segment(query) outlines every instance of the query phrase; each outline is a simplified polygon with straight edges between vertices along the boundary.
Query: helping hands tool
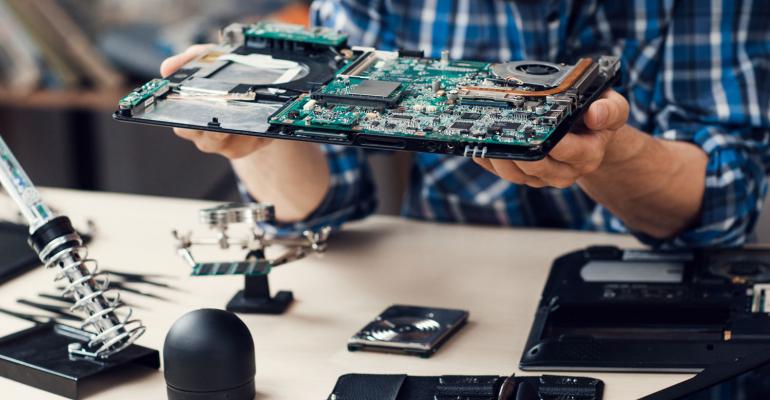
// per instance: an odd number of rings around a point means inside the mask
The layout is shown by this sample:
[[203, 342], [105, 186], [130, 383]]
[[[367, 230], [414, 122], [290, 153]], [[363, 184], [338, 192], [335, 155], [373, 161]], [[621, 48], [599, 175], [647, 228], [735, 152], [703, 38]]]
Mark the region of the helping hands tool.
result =
[[[267, 276], [273, 267], [304, 258], [307, 254], [324, 252], [331, 228], [327, 226], [315, 231], [305, 230], [300, 237], [271, 237], [265, 232], [263, 224], [275, 222], [275, 214], [273, 205], [254, 203], [242, 204], [232, 203], [201, 210], [199, 216], [201, 221], [216, 232], [216, 236], [207, 238], [193, 238], [191, 233], [181, 235], [176, 231], [171, 232], [177, 240], [177, 252], [192, 267], [192, 276], [219, 275], [244, 275], [245, 283], [244, 289], [236, 294], [227, 305], [227, 310], [235, 312], [278, 314], [283, 313], [293, 300], [293, 294], [289, 291], [281, 291], [271, 298]], [[195, 245], [218, 246], [222, 250], [237, 247], [247, 251], [245, 261], [211, 262], [198, 262], [193, 256], [190, 248]], [[246, 224], [250, 230], [247, 235], [240, 237], [233, 237], [227, 231], [232, 224]], [[279, 257], [267, 258], [266, 249], [274, 245], [282, 246], [286, 249]]]

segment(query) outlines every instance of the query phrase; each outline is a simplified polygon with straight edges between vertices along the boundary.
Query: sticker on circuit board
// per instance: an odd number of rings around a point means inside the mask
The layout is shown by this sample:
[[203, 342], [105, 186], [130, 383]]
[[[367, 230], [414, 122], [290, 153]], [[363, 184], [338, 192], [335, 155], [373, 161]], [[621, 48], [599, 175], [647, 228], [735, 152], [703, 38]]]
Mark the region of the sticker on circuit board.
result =
[[363, 350], [396, 353], [429, 357], [438, 350], [440, 346], [463, 326], [467, 320], [469, 313], [463, 310], [400, 305], [393, 305], [385, 310], [376, 318], [349, 339], [347, 348], [351, 351]]

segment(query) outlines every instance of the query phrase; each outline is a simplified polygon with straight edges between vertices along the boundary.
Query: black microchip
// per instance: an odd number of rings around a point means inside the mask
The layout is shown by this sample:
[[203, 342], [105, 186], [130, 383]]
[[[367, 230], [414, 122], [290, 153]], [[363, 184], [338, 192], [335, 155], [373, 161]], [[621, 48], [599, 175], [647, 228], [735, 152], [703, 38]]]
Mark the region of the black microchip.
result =
[[497, 123], [494, 125], [499, 125], [503, 129], [518, 130], [521, 125], [520, 123], [508, 121], [502, 121]]
[[466, 120], [478, 120], [481, 118], [482, 114], [478, 113], [468, 112], [464, 113], [463, 113], [460, 118]]
[[502, 132], [505, 130], [509, 130], [518, 131], [521, 124], [519, 123], [507, 121], [502, 121], [494, 123], [488, 130], [488, 133], [493, 134], [497, 134]]
[[390, 116], [393, 118], [410, 120], [414, 117], [408, 115], [398, 114], [394, 114]]
[[524, 131], [527, 137], [530, 138], [534, 137], [535, 133], [535, 131], [531, 126], [527, 126]]
[[458, 121], [459, 122], [455, 122], [451, 127], [452, 129], [469, 130], [473, 125], [474, 124], [470, 122], [466, 122]]

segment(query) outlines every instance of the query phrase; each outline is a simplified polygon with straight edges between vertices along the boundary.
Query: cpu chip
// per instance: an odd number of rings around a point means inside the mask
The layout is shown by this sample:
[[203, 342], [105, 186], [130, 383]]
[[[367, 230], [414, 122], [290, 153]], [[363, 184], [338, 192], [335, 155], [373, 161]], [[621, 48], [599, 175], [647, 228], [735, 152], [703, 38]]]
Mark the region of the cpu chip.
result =
[[473, 123], [459, 121], [452, 124], [451, 127], [453, 129], [467, 130], [471, 128], [473, 125]]

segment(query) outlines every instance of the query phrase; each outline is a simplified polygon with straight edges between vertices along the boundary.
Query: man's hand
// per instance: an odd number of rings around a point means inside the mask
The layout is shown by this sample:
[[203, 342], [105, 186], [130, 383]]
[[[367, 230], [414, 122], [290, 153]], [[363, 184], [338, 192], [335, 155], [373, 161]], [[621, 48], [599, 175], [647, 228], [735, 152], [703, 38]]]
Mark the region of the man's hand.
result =
[[[175, 134], [194, 143], [200, 151], [208, 153], [214, 153], [219, 154], [231, 160], [239, 159], [249, 155], [270, 143], [272, 139], [258, 138], [241, 135], [234, 135], [216, 132], [205, 132], [197, 130], [174, 128]], [[184, 52], [164, 60], [160, 67], [160, 72], [163, 77], [170, 75], [185, 64], [202, 54], [210, 48], [210, 45], [195, 45], [190, 47]]]
[[567, 133], [543, 160], [535, 161], [517, 161], [474, 158], [474, 161], [492, 173], [511, 182], [536, 187], [552, 186], [559, 188], [566, 188], [576, 183], [580, 178], [592, 173], [606, 164], [624, 159], [630, 156], [628, 146], [613, 146], [621, 134], [619, 130], [625, 126], [629, 111], [629, 106], [625, 98], [613, 90], [608, 90], [598, 100], [591, 104], [582, 119], [586, 130], [578, 133]]
[[511, 182], [537, 187], [551, 186], [565, 188], [577, 183], [586, 194], [620, 218], [629, 229], [643, 232], [660, 239], [669, 238], [691, 225], [698, 218], [705, 186], [705, 174], [708, 157], [700, 148], [690, 143], [658, 139], [627, 124], [629, 106], [626, 99], [610, 89], [598, 100], [590, 105], [583, 118], [584, 131], [567, 134], [543, 160], [529, 162], [519, 161], [479, 159], [474, 160], [491, 172]]

